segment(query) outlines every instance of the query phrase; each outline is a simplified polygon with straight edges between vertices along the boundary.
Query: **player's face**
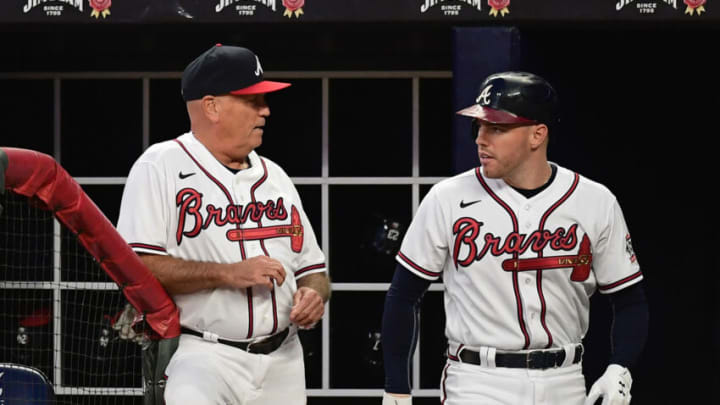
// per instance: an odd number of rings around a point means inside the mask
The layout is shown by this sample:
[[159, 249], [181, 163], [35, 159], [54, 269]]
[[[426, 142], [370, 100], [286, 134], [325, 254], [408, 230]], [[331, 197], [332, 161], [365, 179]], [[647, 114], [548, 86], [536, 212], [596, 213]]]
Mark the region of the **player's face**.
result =
[[533, 126], [518, 124], [495, 124], [480, 120], [476, 120], [479, 129], [475, 141], [478, 146], [478, 153], [484, 175], [490, 178], [501, 178], [505, 179], [514, 177], [529, 157], [531, 150], [531, 135]]
[[225, 136], [225, 145], [228, 155], [243, 158], [256, 148], [261, 145], [266, 119], [270, 114], [270, 110], [265, 100], [265, 94], [257, 94], [253, 95], [232, 95], [220, 96], [223, 107], [221, 120]]

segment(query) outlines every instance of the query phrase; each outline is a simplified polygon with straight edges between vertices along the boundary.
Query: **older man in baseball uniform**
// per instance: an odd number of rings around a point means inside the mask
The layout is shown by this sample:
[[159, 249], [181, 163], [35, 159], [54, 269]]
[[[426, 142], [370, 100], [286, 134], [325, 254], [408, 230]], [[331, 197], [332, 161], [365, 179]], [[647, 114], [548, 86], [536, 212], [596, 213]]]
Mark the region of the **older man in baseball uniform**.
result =
[[287, 88], [290, 84], [264, 80], [259, 58], [249, 49], [217, 44], [187, 65], [182, 77], [182, 92], [191, 122], [191, 131], [175, 139], [153, 145], [135, 162], [129, 174], [123, 196], [118, 226], [119, 231], [172, 296], [179, 308], [182, 331], [178, 348], [166, 369], [167, 383], [164, 396], [167, 404], [306, 404], [303, 356], [296, 329], [311, 327], [322, 317], [329, 290], [325, 257], [318, 245], [297, 191], [287, 174], [275, 163], [253, 151], [261, 144], [265, 125], [270, 113], [263, 94]]
[[[411, 404], [408, 365], [418, 331], [416, 318], [419, 301], [431, 282], [442, 277], [445, 287], [446, 335], [449, 343], [447, 361], [441, 375], [441, 404], [448, 405], [502, 404], [513, 405], [593, 404], [602, 395], [604, 404], [629, 404], [632, 379], [629, 369], [642, 352], [647, 332], [647, 306], [641, 282], [643, 278], [618, 201], [606, 187], [547, 160], [548, 136], [559, 125], [558, 100], [555, 90], [542, 78], [526, 72], [503, 72], [486, 77], [474, 104], [458, 113], [473, 118], [473, 134], [482, 166], [436, 184], [422, 202], [397, 254], [398, 266], [386, 298], [382, 332], [386, 369], [385, 405]], [[607, 370], [587, 394], [581, 365], [583, 350], [581, 342], [589, 326], [589, 297], [596, 291], [609, 295], [614, 308], [613, 351]]]

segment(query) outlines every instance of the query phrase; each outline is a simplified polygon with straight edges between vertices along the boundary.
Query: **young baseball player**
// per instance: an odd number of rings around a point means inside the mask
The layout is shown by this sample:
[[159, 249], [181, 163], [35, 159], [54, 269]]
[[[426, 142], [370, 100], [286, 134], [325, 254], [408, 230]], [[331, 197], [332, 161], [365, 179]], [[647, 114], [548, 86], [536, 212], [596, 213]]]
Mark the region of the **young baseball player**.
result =
[[[445, 405], [496, 404], [520, 405], [543, 404], [592, 404], [602, 395], [604, 404], [629, 404], [632, 379], [629, 368], [640, 355], [647, 335], [647, 306], [641, 282], [643, 278], [619, 204], [608, 188], [547, 160], [548, 136], [559, 123], [557, 92], [543, 79], [528, 72], [503, 72], [486, 77], [474, 105], [457, 112], [473, 119], [473, 132], [481, 166], [436, 184], [423, 200], [403, 240], [397, 259], [399, 263], [386, 298], [382, 330], [386, 377], [383, 405], [410, 405], [409, 361], [418, 335], [417, 314], [420, 301], [430, 282], [443, 277], [448, 359], [440, 377], [441, 403]], [[587, 395], [582, 370], [583, 338], [588, 328], [590, 296], [597, 291], [609, 295], [614, 311], [610, 365]]]
[[178, 347], [166, 369], [167, 381], [164, 397], [167, 404], [230, 404], [306, 404], [303, 356], [296, 329], [311, 327], [321, 319], [330, 292], [325, 261], [293, 183], [279, 165], [253, 151], [261, 144], [265, 125], [270, 113], [264, 94], [288, 87], [287, 83], [265, 81], [259, 58], [249, 49], [217, 44], [189, 63], [182, 76], [182, 92], [191, 122], [191, 131], [173, 140], [153, 145], [136, 161], [129, 174], [123, 195], [118, 227], [119, 231], [172, 296], [179, 308], [182, 331]]

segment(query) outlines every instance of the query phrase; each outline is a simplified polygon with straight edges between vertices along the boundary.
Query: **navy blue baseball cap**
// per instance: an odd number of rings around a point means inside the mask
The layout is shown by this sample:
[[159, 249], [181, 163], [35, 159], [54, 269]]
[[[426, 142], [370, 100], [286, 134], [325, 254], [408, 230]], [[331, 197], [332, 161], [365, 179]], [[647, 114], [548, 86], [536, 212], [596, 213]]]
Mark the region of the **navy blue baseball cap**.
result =
[[217, 44], [203, 53], [189, 64], [183, 72], [181, 83], [183, 100], [188, 101], [200, 99], [207, 95], [221, 95], [228, 94], [243, 95], [267, 93], [283, 89], [291, 85], [290, 83], [267, 81], [263, 78], [264, 73], [258, 57], [252, 51], [247, 48]]

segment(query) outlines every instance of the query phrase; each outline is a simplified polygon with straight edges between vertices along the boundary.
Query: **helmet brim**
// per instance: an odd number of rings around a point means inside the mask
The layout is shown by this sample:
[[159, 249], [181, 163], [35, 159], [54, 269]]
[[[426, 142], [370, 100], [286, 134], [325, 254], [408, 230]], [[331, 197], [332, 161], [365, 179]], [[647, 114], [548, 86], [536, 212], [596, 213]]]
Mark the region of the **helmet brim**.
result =
[[521, 117], [506, 111], [493, 109], [488, 107], [475, 104], [456, 112], [457, 114], [479, 119], [490, 123], [499, 124], [531, 124], [536, 123], [536, 121]]

